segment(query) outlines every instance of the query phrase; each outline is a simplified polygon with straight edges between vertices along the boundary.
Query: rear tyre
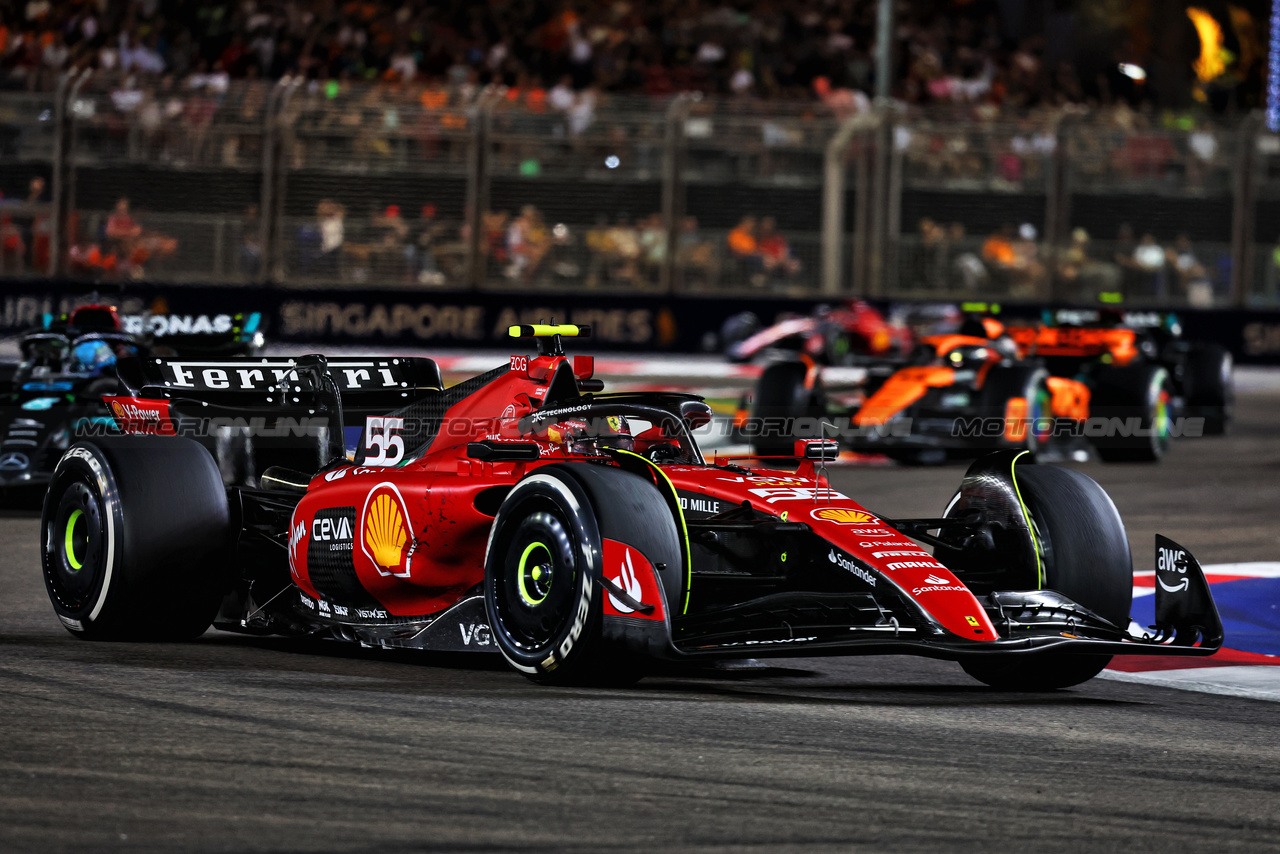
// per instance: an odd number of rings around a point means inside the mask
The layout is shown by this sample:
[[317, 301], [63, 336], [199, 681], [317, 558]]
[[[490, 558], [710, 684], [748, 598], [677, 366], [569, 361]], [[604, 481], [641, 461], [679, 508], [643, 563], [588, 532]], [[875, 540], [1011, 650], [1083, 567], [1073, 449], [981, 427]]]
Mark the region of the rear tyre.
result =
[[820, 378], [815, 379], [811, 387], [806, 386], [809, 368], [805, 363], [798, 361], [784, 361], [769, 365], [762, 374], [756, 386], [750, 437], [754, 452], [760, 456], [794, 457], [795, 441], [802, 438], [813, 439], [821, 438], [819, 423], [826, 413], [826, 402]]
[[996, 366], [991, 369], [983, 385], [980, 401], [980, 410], [985, 417], [1022, 419], [1023, 424], [1015, 427], [1012, 435], [1006, 430], [1004, 442], [1009, 447], [1037, 454], [1044, 449], [1052, 434], [1052, 400], [1048, 385], [1048, 372], [1042, 368], [1019, 366]]
[[1218, 345], [1195, 346], [1189, 353], [1185, 364], [1184, 389], [1188, 414], [1204, 418], [1203, 435], [1220, 435], [1226, 432], [1234, 414], [1233, 361], [1230, 352]]
[[[1119, 515], [1109, 497], [1096, 482], [1075, 470], [1034, 465], [1017, 467], [1016, 482], [1039, 544], [1044, 588], [1057, 591], [1123, 629], [1128, 625], [1132, 594], [1132, 566], [1127, 536]], [[1070, 687], [1093, 678], [1109, 663], [1111, 656], [1061, 652], [982, 656], [960, 661], [965, 671], [978, 680], [1001, 690], [1044, 691]]]
[[[1157, 462], [1167, 453], [1170, 438], [1172, 390], [1170, 378], [1165, 368], [1152, 365], [1134, 365], [1125, 367], [1107, 368], [1099, 372], [1092, 391], [1090, 410], [1091, 418], [1108, 418], [1108, 435], [1094, 438], [1093, 443], [1100, 457], [1107, 462]], [[1126, 427], [1123, 431], [1114, 429], [1120, 422]]]
[[73, 446], [56, 466], [45, 500], [42, 516], [42, 570], [54, 611], [73, 636], [98, 640], [185, 640], [200, 636], [211, 625], [226, 587], [224, 566], [231, 527], [226, 496], [216, 464], [205, 450], [191, 440], [167, 437], [124, 436], [102, 438]]

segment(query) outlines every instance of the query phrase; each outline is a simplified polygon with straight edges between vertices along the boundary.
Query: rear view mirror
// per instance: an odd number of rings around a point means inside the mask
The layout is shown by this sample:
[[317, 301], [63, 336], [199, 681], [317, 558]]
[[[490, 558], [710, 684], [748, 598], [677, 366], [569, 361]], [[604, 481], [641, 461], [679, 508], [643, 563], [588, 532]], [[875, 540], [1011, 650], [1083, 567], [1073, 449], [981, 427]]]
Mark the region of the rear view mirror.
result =
[[713, 414], [710, 406], [702, 401], [683, 401], [679, 408], [681, 418], [690, 431], [696, 430], [710, 422]]
[[839, 455], [839, 443], [832, 440], [798, 440], [796, 444], [796, 454], [808, 460], [835, 461]]

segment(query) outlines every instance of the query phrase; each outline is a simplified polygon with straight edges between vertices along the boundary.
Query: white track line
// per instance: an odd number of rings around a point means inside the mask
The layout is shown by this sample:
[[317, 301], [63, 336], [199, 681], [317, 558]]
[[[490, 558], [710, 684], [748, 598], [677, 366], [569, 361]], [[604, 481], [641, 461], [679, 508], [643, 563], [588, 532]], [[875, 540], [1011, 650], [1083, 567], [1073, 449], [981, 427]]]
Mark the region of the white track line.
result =
[[[1276, 665], [1264, 664], [1238, 664], [1219, 666], [1196, 666], [1177, 669], [1140, 672], [1105, 670], [1098, 676], [1103, 679], [1269, 701], [1280, 702], [1280, 657]], [[1280, 578], [1280, 562], [1246, 562], [1206, 565], [1202, 567], [1210, 583], [1214, 583], [1215, 576], [1258, 578]], [[1134, 597], [1154, 594], [1154, 587], [1134, 586]], [[1154, 570], [1135, 572], [1135, 577], [1153, 577]]]
[[1232, 696], [1276, 702], [1280, 702], [1280, 666], [1258, 665], [1233, 665], [1229, 666], [1193, 668], [1140, 673], [1109, 670], [1104, 670], [1098, 678], [1206, 693]]

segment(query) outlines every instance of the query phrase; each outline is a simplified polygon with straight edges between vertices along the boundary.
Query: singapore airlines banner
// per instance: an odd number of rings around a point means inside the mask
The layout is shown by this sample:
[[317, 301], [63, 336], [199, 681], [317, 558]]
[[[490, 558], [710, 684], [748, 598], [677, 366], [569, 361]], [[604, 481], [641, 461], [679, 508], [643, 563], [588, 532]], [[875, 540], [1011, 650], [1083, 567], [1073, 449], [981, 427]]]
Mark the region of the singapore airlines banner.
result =
[[[145, 284], [100, 285], [96, 294], [90, 286], [70, 281], [11, 281], [0, 293], [0, 336], [12, 336], [89, 301], [110, 302], [130, 317], [131, 331], [146, 329], [156, 335], [221, 328], [238, 315], [261, 313], [261, 328], [269, 342], [314, 345], [381, 347], [503, 348], [510, 325], [551, 321], [591, 325], [594, 337], [583, 349], [640, 352], [696, 352], [718, 349], [716, 338], [724, 321], [733, 314], [751, 310], [767, 325], [788, 313], [810, 314], [823, 300], [794, 298], [669, 296], [656, 294], [542, 293], [336, 289], [305, 291], [290, 288]], [[1187, 339], [1219, 342], [1231, 350], [1240, 363], [1280, 364], [1280, 310], [1178, 310]], [[1005, 304], [1007, 317], [1038, 317], [1046, 306], [1039, 304]]]

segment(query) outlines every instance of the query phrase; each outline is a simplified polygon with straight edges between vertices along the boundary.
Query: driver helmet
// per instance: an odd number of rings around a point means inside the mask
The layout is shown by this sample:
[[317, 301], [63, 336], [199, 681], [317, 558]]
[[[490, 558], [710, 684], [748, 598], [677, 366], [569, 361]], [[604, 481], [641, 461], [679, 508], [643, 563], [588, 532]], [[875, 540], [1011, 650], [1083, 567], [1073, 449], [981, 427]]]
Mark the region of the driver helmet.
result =
[[104, 340], [80, 342], [73, 348], [72, 357], [73, 368], [76, 372], [89, 373], [99, 373], [116, 364], [116, 356], [113, 350]]
[[976, 345], [961, 345], [949, 351], [944, 358], [945, 363], [950, 367], [960, 370], [976, 370], [986, 363], [990, 357], [992, 348]]
[[594, 419], [591, 423], [576, 420], [561, 422], [548, 428], [547, 433], [550, 441], [564, 444], [569, 453], [575, 455], [600, 456], [605, 448], [612, 448], [630, 451], [634, 450], [634, 439], [628, 418], [620, 415]]

